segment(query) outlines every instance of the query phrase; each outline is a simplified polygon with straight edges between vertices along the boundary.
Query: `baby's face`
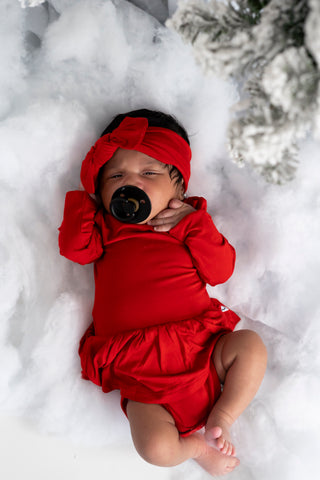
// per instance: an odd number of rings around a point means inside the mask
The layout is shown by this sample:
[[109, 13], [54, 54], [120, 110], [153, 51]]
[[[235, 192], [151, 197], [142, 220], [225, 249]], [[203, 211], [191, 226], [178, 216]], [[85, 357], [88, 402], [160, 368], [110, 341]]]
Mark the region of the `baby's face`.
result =
[[103, 205], [109, 213], [110, 211], [110, 203], [113, 193], [119, 188], [126, 185], [132, 185], [141, 189], [147, 194], [151, 201], [152, 209], [148, 218], [140, 223], [144, 224], [153, 218], [163, 210], [167, 208], [170, 200], [174, 198], [183, 199], [183, 185], [175, 185], [175, 179], [171, 180], [168, 168], [161, 162], [143, 153], [133, 150], [127, 150], [119, 148], [103, 168], [100, 181], [100, 193]]

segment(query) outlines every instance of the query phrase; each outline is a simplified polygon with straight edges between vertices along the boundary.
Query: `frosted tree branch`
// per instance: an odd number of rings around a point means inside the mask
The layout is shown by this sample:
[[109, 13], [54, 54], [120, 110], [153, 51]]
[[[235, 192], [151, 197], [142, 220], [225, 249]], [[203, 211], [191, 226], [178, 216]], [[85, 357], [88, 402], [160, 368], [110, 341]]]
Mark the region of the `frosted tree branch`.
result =
[[229, 149], [232, 157], [239, 165], [250, 164], [270, 182], [281, 184], [293, 178], [298, 164], [297, 155], [299, 142], [310, 132], [320, 139], [320, 52], [320, 2], [316, 0], [243, 0], [223, 2], [216, 0], [202, 1], [179, 2], [178, 10], [166, 24], [177, 31], [185, 41], [191, 43], [197, 60], [206, 73], [232, 79], [239, 86], [240, 100], [234, 109], [234, 117], [229, 125], [228, 134]]

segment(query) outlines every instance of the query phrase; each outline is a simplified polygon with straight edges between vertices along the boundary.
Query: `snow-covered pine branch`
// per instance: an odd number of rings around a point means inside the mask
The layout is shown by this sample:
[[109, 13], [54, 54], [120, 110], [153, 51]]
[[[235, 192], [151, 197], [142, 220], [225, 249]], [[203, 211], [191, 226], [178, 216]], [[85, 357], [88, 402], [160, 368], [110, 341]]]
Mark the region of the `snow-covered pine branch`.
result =
[[235, 115], [229, 126], [228, 132], [229, 146], [232, 158], [240, 165], [248, 162], [270, 182], [281, 184], [293, 178], [297, 165], [298, 142], [311, 131], [320, 139], [320, 2], [316, 0], [278, 0], [198, 1], [180, 2], [177, 11], [167, 24], [181, 34], [184, 40], [191, 43], [197, 60], [206, 72], [232, 79], [239, 86], [240, 100], [234, 109]]
[[34, 7], [38, 6], [46, 1], [44, 0], [19, 0], [21, 4], [22, 8], [30, 7]]

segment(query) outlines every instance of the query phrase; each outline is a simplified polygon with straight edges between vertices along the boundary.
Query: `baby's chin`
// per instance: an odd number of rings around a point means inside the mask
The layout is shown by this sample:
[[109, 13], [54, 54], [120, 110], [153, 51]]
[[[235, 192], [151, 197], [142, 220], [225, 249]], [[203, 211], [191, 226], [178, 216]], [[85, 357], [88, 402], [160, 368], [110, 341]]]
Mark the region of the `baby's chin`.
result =
[[156, 215], [152, 215], [152, 213], [148, 218], [138, 223], [138, 225], [142, 225], [146, 224], [154, 218], [155, 218]]
[[152, 209], [150, 214], [149, 217], [141, 222], [137, 223], [141, 225], [143, 224], [147, 224], [150, 221], [156, 218], [158, 215], [159, 214], [168, 208], [168, 206], [164, 206], [166, 207], [159, 208], [158, 210], [154, 210]]

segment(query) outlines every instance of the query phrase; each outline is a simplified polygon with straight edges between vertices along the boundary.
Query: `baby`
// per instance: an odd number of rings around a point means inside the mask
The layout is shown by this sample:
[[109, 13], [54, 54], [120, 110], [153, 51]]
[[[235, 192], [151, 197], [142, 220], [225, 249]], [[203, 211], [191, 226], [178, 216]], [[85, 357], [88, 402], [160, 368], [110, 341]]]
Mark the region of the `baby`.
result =
[[87, 155], [81, 166], [82, 190], [67, 192], [64, 214], [59, 237], [60, 253], [71, 260], [83, 264], [94, 262], [95, 290], [93, 321], [81, 339], [79, 351], [83, 377], [102, 387], [104, 392], [120, 389], [121, 406], [129, 421], [134, 444], [138, 452], [146, 461], [159, 466], [173, 466], [193, 458], [212, 476], [225, 474], [233, 470], [239, 463], [230, 435], [230, 427], [255, 396], [265, 373], [267, 358], [266, 348], [258, 335], [250, 330], [233, 331], [240, 317], [207, 294], [206, 284], [214, 285], [225, 282], [234, 270], [235, 250], [218, 231], [206, 209], [206, 201], [199, 197], [184, 198], [190, 175], [191, 152], [188, 137], [183, 127], [172, 116], [144, 109], [117, 115]]

